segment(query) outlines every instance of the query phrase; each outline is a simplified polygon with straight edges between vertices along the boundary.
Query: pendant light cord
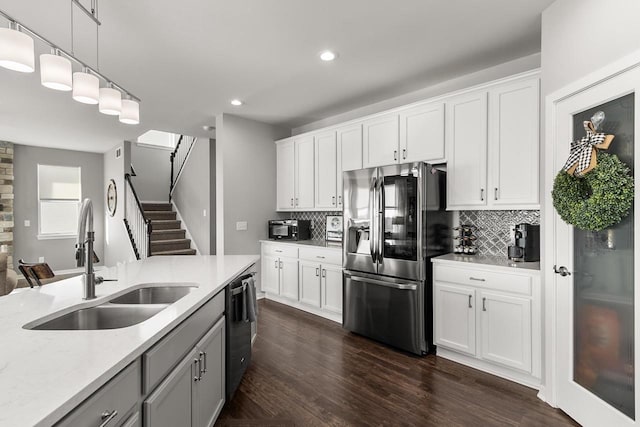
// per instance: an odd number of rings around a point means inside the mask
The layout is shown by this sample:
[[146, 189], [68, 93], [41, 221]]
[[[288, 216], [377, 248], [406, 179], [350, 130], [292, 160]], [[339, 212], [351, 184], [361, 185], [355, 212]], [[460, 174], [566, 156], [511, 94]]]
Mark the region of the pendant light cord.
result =
[[70, 1], [70, 20], [71, 26], [70, 30], [71, 38], [71, 51], [70, 51], [72, 55], [75, 55], [74, 50], [74, 28], [73, 9], [73, 1]]

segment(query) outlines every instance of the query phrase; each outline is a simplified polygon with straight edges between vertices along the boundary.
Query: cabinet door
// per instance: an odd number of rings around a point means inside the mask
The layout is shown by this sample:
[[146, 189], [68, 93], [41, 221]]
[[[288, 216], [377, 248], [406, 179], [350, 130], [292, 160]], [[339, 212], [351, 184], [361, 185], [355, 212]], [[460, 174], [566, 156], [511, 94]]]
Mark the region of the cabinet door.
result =
[[294, 208], [295, 195], [294, 190], [295, 177], [294, 172], [295, 159], [294, 152], [294, 144], [293, 140], [286, 140], [276, 143], [277, 167], [277, 210], [290, 210]]
[[320, 286], [321, 264], [309, 261], [299, 261], [300, 279], [300, 302], [316, 307], [321, 307]]
[[531, 301], [528, 299], [503, 295], [495, 293], [480, 291], [478, 300], [481, 317], [481, 352], [482, 358], [513, 368], [527, 372], [531, 372], [531, 342], [532, 338], [531, 325]]
[[337, 181], [338, 209], [342, 209], [343, 205], [343, 171], [363, 169], [362, 128], [362, 124], [356, 125], [348, 126], [337, 129]]
[[490, 201], [492, 205], [507, 209], [523, 207], [533, 208], [539, 204], [539, 79], [532, 79], [522, 82], [516, 82], [491, 89], [489, 96], [489, 168], [491, 172]]
[[192, 396], [195, 379], [198, 375], [196, 366], [197, 352], [195, 347], [143, 403], [143, 418], [145, 427], [161, 427], [192, 426]]
[[435, 341], [437, 345], [468, 354], [472, 355], [476, 354], [475, 293], [474, 289], [461, 286], [436, 283], [434, 287], [434, 305]]
[[337, 205], [337, 165], [336, 134], [334, 130], [326, 133], [318, 134], [315, 138], [315, 208], [331, 208], [335, 209]]
[[321, 278], [322, 307], [324, 310], [339, 314], [343, 313], [342, 312], [343, 282], [342, 272], [342, 268], [338, 266], [322, 265]]
[[300, 138], [294, 139], [295, 144], [295, 207], [299, 209], [302, 208], [314, 208], [314, 136], [305, 136]]
[[363, 124], [363, 165], [365, 168], [370, 167], [374, 167], [398, 163], [400, 158], [398, 151], [399, 145], [399, 118], [398, 114], [391, 114], [367, 120]]
[[198, 356], [201, 362], [201, 379], [195, 383], [195, 391], [193, 401], [193, 427], [205, 427], [212, 426], [221, 411], [225, 401], [225, 320], [223, 316], [216, 324], [202, 339], [197, 346]]
[[299, 297], [298, 282], [298, 260], [290, 258], [280, 258], [279, 262], [280, 268], [280, 294], [283, 296], [297, 301]]
[[279, 258], [272, 256], [262, 254], [262, 266], [261, 270], [262, 276], [262, 291], [269, 293], [276, 294], [280, 294], [279, 281], [280, 272], [279, 263]]
[[441, 160], [445, 158], [444, 121], [444, 104], [440, 103], [436, 103], [413, 108], [400, 112], [400, 155], [402, 163], [435, 160]]
[[487, 190], [487, 92], [478, 92], [455, 98], [447, 103], [446, 117], [447, 161], [447, 199], [449, 208], [486, 206], [488, 197]]

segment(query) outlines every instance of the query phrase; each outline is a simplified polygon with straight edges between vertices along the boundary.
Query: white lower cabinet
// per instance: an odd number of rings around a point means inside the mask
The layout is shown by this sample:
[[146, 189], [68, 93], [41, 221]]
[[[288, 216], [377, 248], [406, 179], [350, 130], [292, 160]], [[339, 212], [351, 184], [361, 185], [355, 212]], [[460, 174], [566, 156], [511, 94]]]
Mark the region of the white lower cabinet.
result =
[[[341, 323], [342, 303], [342, 252], [340, 247], [332, 249], [292, 243], [278, 243], [270, 242], [263, 242], [261, 251], [263, 270], [262, 290], [266, 292], [266, 298], [280, 302]], [[286, 254], [288, 258], [279, 257], [274, 254]], [[296, 258], [291, 258], [295, 252]]]
[[486, 266], [475, 264], [470, 268], [467, 263], [440, 262], [434, 259], [434, 335], [438, 355], [478, 368], [533, 387], [540, 386], [541, 370], [541, 304], [539, 271]]

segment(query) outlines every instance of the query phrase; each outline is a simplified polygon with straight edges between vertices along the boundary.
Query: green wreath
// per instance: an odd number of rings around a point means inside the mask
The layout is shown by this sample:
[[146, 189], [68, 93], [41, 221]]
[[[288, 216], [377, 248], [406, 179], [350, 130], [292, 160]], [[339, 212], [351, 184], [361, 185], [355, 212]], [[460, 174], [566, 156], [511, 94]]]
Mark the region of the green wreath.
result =
[[566, 222], [580, 229], [586, 230], [599, 231], [618, 223], [627, 216], [633, 203], [634, 195], [634, 180], [630, 173], [630, 169], [614, 155], [605, 153], [598, 153], [597, 166], [582, 178], [577, 178], [561, 170], [555, 178], [552, 194], [554, 206], [561, 218]]

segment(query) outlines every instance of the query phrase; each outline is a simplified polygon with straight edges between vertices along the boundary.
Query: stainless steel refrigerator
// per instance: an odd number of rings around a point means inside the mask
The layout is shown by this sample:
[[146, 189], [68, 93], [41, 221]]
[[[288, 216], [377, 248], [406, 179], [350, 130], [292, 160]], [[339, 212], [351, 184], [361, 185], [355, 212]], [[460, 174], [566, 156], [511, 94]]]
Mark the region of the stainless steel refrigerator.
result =
[[451, 214], [445, 210], [446, 173], [424, 163], [411, 163], [344, 172], [344, 219], [343, 327], [351, 331], [416, 354], [426, 354], [432, 347], [432, 292], [431, 257], [451, 251]]

